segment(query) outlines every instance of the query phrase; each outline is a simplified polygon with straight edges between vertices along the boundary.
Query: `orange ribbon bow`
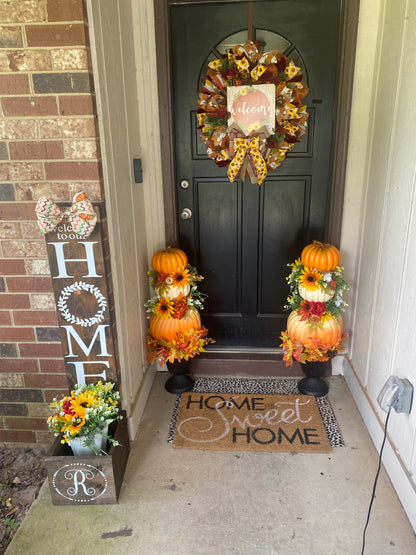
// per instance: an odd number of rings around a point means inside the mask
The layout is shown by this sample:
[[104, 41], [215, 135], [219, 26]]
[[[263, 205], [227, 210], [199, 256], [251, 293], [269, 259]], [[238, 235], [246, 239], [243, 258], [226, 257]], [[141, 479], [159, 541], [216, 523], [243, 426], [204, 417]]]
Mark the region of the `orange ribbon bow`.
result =
[[73, 231], [82, 238], [87, 238], [93, 231], [97, 221], [97, 216], [92, 205], [85, 192], [79, 192], [74, 197], [71, 207], [62, 209], [52, 200], [44, 196], [40, 197], [36, 205], [35, 211], [40, 229], [45, 234], [51, 232], [64, 220], [68, 222], [72, 227]]

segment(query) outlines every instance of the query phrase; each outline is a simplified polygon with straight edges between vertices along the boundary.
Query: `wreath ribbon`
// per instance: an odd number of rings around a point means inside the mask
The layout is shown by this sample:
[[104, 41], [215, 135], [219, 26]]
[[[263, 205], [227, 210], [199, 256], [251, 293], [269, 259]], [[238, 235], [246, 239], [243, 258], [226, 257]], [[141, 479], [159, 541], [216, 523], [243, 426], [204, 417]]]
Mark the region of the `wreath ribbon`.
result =
[[244, 162], [247, 160], [253, 165], [256, 171], [256, 176], [258, 185], [261, 185], [267, 175], [267, 166], [259, 148], [260, 142], [260, 136], [256, 136], [251, 138], [238, 138], [234, 139], [234, 146], [236, 150], [236, 154], [230, 163], [228, 170], [228, 177], [230, 182], [234, 182], [240, 172]]
[[65, 219], [71, 225], [74, 232], [82, 238], [88, 238], [94, 229], [97, 222], [97, 216], [92, 205], [85, 192], [81, 191], [74, 196], [71, 207], [62, 209], [52, 200], [44, 196], [40, 197], [36, 205], [35, 211], [40, 229], [45, 234], [51, 232]]

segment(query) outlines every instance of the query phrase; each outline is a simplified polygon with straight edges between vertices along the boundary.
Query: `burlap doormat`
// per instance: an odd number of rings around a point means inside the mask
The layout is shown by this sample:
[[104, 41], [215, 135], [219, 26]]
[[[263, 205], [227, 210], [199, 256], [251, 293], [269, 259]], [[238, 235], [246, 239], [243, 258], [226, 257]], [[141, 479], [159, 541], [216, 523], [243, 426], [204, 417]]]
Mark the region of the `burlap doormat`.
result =
[[[193, 389], [193, 392], [206, 393], [234, 394], [234, 393], [254, 395], [288, 395], [292, 394], [299, 395], [297, 387], [298, 379], [294, 378], [233, 378], [211, 377], [196, 377]], [[324, 426], [331, 447], [342, 447], [344, 443], [334, 412], [327, 396], [315, 398]], [[181, 396], [177, 396], [176, 402], [171, 418], [167, 442], [173, 443]]]
[[248, 451], [280, 451], [325, 453], [331, 450], [322, 420], [314, 397], [303, 395], [267, 395], [200, 393], [190, 392], [182, 394], [177, 420], [173, 446], [179, 448]]

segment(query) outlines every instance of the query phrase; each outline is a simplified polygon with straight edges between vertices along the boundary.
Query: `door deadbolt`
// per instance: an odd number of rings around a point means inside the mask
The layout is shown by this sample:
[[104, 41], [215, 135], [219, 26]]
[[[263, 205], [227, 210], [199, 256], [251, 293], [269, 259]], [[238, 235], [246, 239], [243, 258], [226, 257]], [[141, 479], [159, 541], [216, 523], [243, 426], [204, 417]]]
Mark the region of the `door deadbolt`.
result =
[[184, 179], [183, 178], [180, 182], [180, 186], [182, 189], [186, 189], [189, 188], [190, 184], [190, 182], [188, 180]]
[[191, 209], [187, 208], [185, 208], [181, 211], [180, 218], [184, 220], [191, 219], [192, 217], [192, 213]]

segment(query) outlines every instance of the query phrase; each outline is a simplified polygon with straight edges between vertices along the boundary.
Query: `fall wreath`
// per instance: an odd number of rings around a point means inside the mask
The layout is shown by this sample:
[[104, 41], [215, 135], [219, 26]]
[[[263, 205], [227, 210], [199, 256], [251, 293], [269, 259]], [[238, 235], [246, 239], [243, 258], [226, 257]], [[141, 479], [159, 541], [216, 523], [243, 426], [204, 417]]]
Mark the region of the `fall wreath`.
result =
[[[245, 45], [236, 45], [220, 58], [210, 62], [200, 91], [197, 110], [198, 118], [198, 126], [201, 130], [201, 139], [207, 147], [207, 153], [220, 167], [228, 166], [228, 178], [232, 182], [239, 176], [243, 179], [247, 174], [253, 183], [261, 184], [267, 176], [268, 170], [275, 170], [281, 163], [306, 131], [308, 114], [302, 101], [309, 89], [303, 81], [301, 69], [279, 51], [262, 52], [259, 44], [249, 40]], [[230, 110], [231, 90], [233, 106]], [[264, 113], [264, 105], [269, 112]], [[269, 99], [271, 89], [273, 98]]]

